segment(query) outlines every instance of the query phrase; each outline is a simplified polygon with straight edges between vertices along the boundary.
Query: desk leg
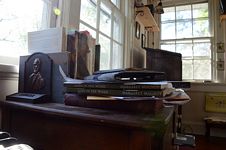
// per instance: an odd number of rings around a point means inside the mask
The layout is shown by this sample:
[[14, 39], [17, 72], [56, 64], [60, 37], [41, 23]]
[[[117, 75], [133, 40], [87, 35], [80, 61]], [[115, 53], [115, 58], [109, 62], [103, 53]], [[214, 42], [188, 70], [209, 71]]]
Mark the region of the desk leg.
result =
[[178, 105], [178, 115], [177, 120], [178, 118], [177, 124], [178, 122], [177, 129], [177, 133], [181, 133], [182, 131], [181, 132], [182, 128], [182, 105]]
[[208, 139], [210, 136], [210, 127], [209, 122], [208, 124], [206, 120], [205, 122], [206, 130], [205, 135]]
[[174, 109], [173, 116], [173, 123], [172, 127], [173, 125], [172, 129], [173, 127], [172, 132], [172, 144], [174, 144], [174, 140], [176, 137], [176, 131], [175, 133], [176, 129], [175, 131], [176, 127], [176, 118], [175, 120], [176, 116], [176, 109]]

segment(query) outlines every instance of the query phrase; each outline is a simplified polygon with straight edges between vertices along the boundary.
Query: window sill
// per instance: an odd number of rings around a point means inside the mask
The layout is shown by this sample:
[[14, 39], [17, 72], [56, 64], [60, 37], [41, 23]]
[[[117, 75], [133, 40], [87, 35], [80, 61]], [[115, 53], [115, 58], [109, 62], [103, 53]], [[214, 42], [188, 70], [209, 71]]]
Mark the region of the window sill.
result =
[[19, 75], [19, 67], [15, 65], [1, 64], [0, 65], [0, 79], [18, 79]]
[[191, 82], [191, 84], [196, 85], [203, 85], [216, 86], [216, 85], [219, 86], [226, 86], [226, 83], [214, 82]]
[[189, 91], [198, 92], [225, 92], [226, 90], [226, 83], [210, 82], [191, 82], [191, 89], [190, 87]]

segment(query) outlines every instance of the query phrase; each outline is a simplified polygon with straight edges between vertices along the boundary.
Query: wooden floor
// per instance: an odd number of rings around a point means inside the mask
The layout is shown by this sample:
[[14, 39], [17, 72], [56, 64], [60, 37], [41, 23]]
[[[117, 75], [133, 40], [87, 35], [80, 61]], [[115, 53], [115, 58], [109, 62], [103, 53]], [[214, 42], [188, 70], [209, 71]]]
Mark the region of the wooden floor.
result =
[[184, 147], [180, 147], [180, 150], [226, 150], [226, 138], [215, 137], [211, 137], [208, 139], [204, 136], [197, 135], [195, 136], [196, 138], [196, 147], [194, 148]]

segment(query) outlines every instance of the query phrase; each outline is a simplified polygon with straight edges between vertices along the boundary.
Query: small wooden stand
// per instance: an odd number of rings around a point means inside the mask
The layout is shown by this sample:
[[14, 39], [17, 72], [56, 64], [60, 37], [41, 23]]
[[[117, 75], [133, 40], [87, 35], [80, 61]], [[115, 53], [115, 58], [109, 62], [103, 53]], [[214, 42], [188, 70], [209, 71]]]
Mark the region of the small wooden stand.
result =
[[205, 134], [207, 138], [208, 137], [209, 139], [210, 135], [210, 129], [213, 128], [217, 128], [226, 129], [226, 118], [212, 117], [206, 117], [208, 118], [204, 118], [205, 122], [206, 130]]

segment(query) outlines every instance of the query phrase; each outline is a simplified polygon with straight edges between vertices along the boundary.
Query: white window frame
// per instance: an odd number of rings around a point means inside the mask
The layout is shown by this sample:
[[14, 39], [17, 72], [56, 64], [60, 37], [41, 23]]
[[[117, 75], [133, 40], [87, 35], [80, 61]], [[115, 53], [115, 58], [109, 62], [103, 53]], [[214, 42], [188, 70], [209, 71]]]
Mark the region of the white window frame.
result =
[[[118, 68], [123, 68], [124, 62], [123, 63], [124, 54], [124, 50], [123, 52], [124, 46], [123, 42], [124, 24], [124, 19], [122, 11], [124, 3], [121, 2], [123, 1], [117, 1], [121, 3], [118, 5], [117, 6], [112, 3], [111, 0], [97, 0], [97, 21], [96, 28], [93, 27], [87, 23], [80, 19], [80, 24], [82, 24], [90, 28], [96, 32], [96, 37], [93, 37], [96, 39], [96, 43], [99, 43], [99, 36], [101, 35], [110, 40], [110, 60], [109, 65], [110, 65], [108, 69], [116, 69], [114, 68], [113, 67], [113, 61], [116, 61], [114, 60], [113, 59], [113, 42], [121, 46], [121, 60], [117, 60], [117, 61], [121, 61], [121, 66]], [[100, 5], [101, 3], [105, 4], [108, 8], [110, 8], [112, 12], [111, 15], [111, 32], [110, 36], [100, 31], [99, 27], [100, 19]], [[113, 19], [115, 15], [115, 14], [119, 17], [116, 19], [120, 19], [121, 24], [121, 28], [120, 34], [121, 32], [120, 38], [121, 36], [121, 41], [116, 41], [113, 37], [113, 31], [114, 23]], [[120, 6], [120, 8], [117, 7]]]
[[[123, 45], [123, 68], [129, 67], [133, 64], [132, 60], [133, 56], [132, 51], [134, 46], [133, 45], [133, 31], [134, 25], [133, 27], [134, 13], [134, 1], [132, 0], [120, 0], [120, 8], [123, 15], [124, 24], [123, 27], [123, 41], [122, 39]], [[59, 8], [61, 9], [62, 13], [57, 19], [57, 27], [59, 27], [63, 26], [67, 28], [69, 30], [79, 29], [80, 17], [80, 10], [81, 0], [59, 0]], [[110, 0], [105, 0], [108, 1]]]

